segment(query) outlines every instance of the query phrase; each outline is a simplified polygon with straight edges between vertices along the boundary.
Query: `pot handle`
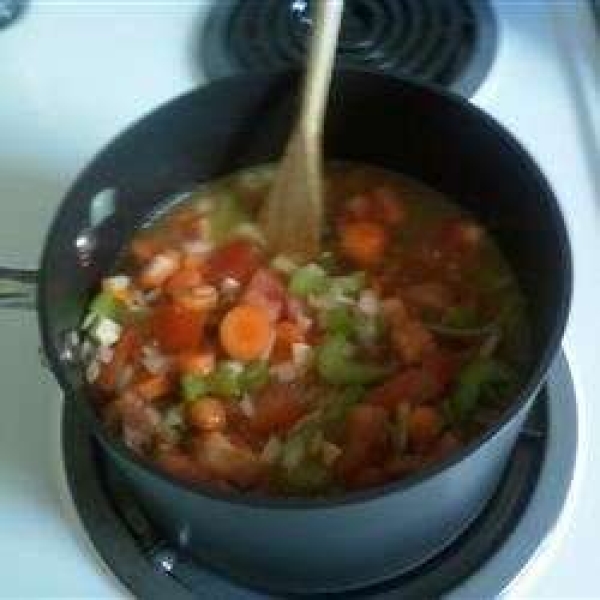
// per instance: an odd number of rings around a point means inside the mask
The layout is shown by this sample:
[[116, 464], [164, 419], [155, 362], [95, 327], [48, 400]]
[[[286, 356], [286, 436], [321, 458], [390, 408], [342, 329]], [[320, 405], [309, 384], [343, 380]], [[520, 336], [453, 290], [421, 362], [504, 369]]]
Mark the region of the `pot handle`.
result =
[[0, 308], [36, 310], [36, 298], [38, 271], [35, 269], [27, 269], [4, 267], [0, 266]]

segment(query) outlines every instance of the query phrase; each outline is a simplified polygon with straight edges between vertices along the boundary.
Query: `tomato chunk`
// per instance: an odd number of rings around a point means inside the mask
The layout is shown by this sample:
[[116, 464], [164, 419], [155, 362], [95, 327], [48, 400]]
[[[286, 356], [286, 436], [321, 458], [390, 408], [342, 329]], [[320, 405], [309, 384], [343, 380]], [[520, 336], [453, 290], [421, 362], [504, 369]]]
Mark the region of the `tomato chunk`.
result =
[[265, 310], [268, 314], [270, 319], [275, 322], [278, 319], [287, 300], [287, 293], [283, 284], [276, 274], [269, 269], [261, 268], [253, 275], [243, 296], [242, 301], [245, 304], [256, 306]]
[[273, 384], [266, 387], [257, 400], [255, 410], [255, 414], [251, 425], [254, 430], [264, 435], [283, 432], [289, 430], [305, 413], [306, 409], [300, 398], [299, 391], [291, 385], [283, 384]]
[[408, 368], [384, 383], [370, 392], [368, 399], [370, 403], [383, 407], [391, 411], [395, 409], [400, 402], [416, 403], [426, 402], [433, 399], [438, 393], [439, 387], [431, 374], [427, 370], [420, 368]]
[[208, 260], [206, 266], [206, 272], [205, 276], [207, 281], [212, 284], [220, 284], [225, 278], [230, 278], [245, 284], [260, 265], [260, 253], [257, 247], [247, 240], [235, 240], [214, 251]]
[[202, 313], [185, 308], [176, 304], [165, 304], [156, 308], [151, 318], [151, 331], [163, 350], [174, 353], [197, 350], [199, 348], [202, 337], [203, 318]]

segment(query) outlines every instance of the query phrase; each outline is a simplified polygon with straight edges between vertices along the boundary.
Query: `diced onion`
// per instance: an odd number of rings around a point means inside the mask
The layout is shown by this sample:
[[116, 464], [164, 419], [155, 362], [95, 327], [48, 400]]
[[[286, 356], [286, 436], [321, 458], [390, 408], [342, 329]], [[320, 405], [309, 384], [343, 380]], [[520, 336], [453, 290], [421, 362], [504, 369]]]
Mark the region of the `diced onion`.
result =
[[97, 357], [101, 363], [106, 364], [110, 363], [114, 355], [114, 351], [112, 347], [108, 346], [101, 346], [98, 348]]
[[116, 384], [117, 390], [121, 391], [130, 384], [133, 378], [134, 370], [131, 365], [125, 365], [117, 375]]
[[300, 315], [296, 317], [296, 322], [302, 331], [305, 332], [309, 330], [311, 328], [312, 324], [312, 319], [309, 317], [304, 315]]
[[367, 315], [372, 316], [376, 315], [379, 311], [379, 302], [377, 296], [373, 290], [363, 290], [360, 294], [358, 302], [358, 307], [360, 311]]
[[213, 310], [218, 304], [218, 292], [215, 287], [208, 285], [202, 285], [191, 290], [187, 293], [180, 296], [179, 299], [180, 304], [192, 310], [205, 311]]
[[86, 378], [89, 383], [95, 382], [98, 377], [100, 373], [100, 363], [96, 360], [92, 360], [89, 364], [86, 369]]
[[121, 333], [121, 326], [116, 322], [102, 316], [98, 321], [93, 330], [92, 333], [95, 339], [103, 346], [111, 346], [117, 342]]
[[79, 334], [76, 330], [72, 330], [67, 334], [66, 341], [67, 345], [71, 348], [76, 348], [79, 344]]
[[265, 246], [266, 244], [266, 240], [262, 232], [259, 227], [252, 223], [243, 223], [233, 228], [232, 234], [238, 237], [243, 237], [255, 242], [260, 245]]
[[296, 379], [298, 375], [298, 371], [294, 363], [290, 362], [286, 362], [277, 364], [270, 367], [270, 374], [274, 377], [279, 381], [283, 383], [287, 383], [292, 381]]
[[294, 272], [298, 267], [296, 263], [290, 258], [286, 256], [282, 255], [276, 255], [271, 262], [272, 268], [276, 270], [285, 274], [290, 274]]
[[231, 277], [225, 277], [221, 284], [221, 288], [224, 293], [229, 294], [235, 292], [239, 290], [241, 286], [241, 284], [238, 280]]
[[195, 240], [191, 241], [188, 241], [183, 244], [183, 250], [188, 254], [195, 255], [199, 255], [201, 256], [210, 253], [214, 247], [212, 243], [207, 240]]
[[157, 288], [142, 294], [142, 305], [150, 304], [160, 297], [161, 293], [161, 288]]
[[170, 361], [167, 357], [161, 354], [157, 351], [146, 355], [141, 359], [142, 363], [147, 370], [152, 374], [156, 375], [164, 373], [168, 370]]
[[303, 343], [292, 343], [292, 361], [296, 368], [300, 370], [306, 369], [310, 364], [312, 360], [313, 353], [313, 349], [310, 345]]
[[82, 329], [86, 330], [92, 327], [96, 321], [98, 316], [95, 312], [90, 311], [86, 315], [81, 325]]
[[322, 453], [323, 461], [328, 467], [332, 465], [342, 453], [342, 450], [336, 445], [325, 440], [322, 444]]
[[150, 280], [155, 280], [156, 285], [160, 286], [162, 282], [176, 271], [179, 265], [177, 258], [168, 254], [158, 254], [151, 259], [151, 261], [144, 271], [143, 276]]
[[309, 453], [314, 456], [319, 454], [322, 450], [322, 448], [324, 441], [323, 434], [321, 431], [317, 431], [313, 436], [310, 441], [308, 448]]
[[81, 360], [87, 362], [92, 356], [94, 352], [95, 348], [89, 339], [85, 339], [81, 345], [79, 352]]
[[172, 406], [167, 409], [164, 417], [163, 422], [166, 427], [170, 429], [181, 427], [183, 426], [183, 419], [180, 407], [178, 406]]
[[117, 275], [103, 279], [103, 285], [106, 289], [111, 290], [116, 290], [121, 291], [127, 289], [129, 286], [131, 281], [129, 276], [123, 275]]
[[230, 372], [237, 375], [241, 374], [244, 370], [244, 364], [239, 361], [231, 360], [222, 362], [222, 366]]
[[250, 396], [245, 393], [242, 399], [239, 404], [241, 410], [247, 418], [251, 418], [254, 416], [255, 412], [254, 404]]
[[271, 436], [263, 448], [260, 456], [260, 460], [268, 464], [272, 464], [276, 462], [281, 452], [282, 448], [282, 444], [279, 439], [275, 436]]
[[198, 199], [195, 204], [197, 209], [199, 213], [204, 214], [211, 213], [214, 209], [215, 205], [215, 201], [213, 197], [205, 196]]

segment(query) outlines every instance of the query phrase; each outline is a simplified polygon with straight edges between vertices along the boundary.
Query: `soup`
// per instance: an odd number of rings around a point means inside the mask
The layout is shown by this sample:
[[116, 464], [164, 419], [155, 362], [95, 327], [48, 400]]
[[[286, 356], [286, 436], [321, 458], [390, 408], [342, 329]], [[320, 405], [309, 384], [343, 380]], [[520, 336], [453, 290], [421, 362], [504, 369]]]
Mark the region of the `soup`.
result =
[[523, 298], [514, 275], [485, 228], [448, 199], [411, 179], [373, 167], [349, 164], [329, 164], [326, 177], [327, 215], [322, 254], [310, 264], [295, 264], [289, 257], [270, 254], [254, 218], [274, 176], [271, 165], [247, 169], [202, 186], [170, 206], [137, 233], [91, 303], [83, 324], [82, 356], [93, 399], [105, 425], [134, 451], [177, 479], [233, 491], [296, 496], [329, 496], [398, 480], [444, 458], [492, 425], [509, 405], [528, 360], [529, 345]]

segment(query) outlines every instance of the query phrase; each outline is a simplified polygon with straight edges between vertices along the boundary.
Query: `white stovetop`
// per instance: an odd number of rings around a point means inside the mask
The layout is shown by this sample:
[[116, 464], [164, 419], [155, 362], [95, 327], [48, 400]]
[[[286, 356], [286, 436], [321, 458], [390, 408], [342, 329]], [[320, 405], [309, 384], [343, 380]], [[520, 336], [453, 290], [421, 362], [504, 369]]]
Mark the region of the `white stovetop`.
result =
[[[35, 265], [46, 227], [66, 188], [89, 157], [122, 127], [165, 100], [203, 81], [194, 53], [197, 32], [207, 5], [200, 1], [101, 1], [37, 0], [19, 23], [0, 33], [0, 263]], [[600, 157], [599, 47], [595, 44], [585, 1], [495, 1], [501, 28], [500, 48], [493, 70], [473, 100], [506, 124], [536, 157], [561, 200], [571, 232], [575, 255], [576, 280], [573, 310], [565, 344], [578, 392], [580, 423], [580, 443], [575, 484], [558, 529], [526, 572], [509, 591], [517, 597], [566, 598], [600, 596], [597, 514], [600, 499], [600, 447], [594, 434], [600, 423], [600, 406], [596, 394], [600, 386], [600, 368], [595, 347], [600, 336], [600, 270], [597, 265], [600, 254], [600, 179], [597, 168]], [[77, 520], [65, 486], [59, 449], [60, 394], [50, 375], [40, 366], [37, 354], [37, 325], [33, 314], [0, 313], [0, 365], [2, 380], [0, 439], [0, 597], [115, 598], [127, 595], [96, 557]]]

